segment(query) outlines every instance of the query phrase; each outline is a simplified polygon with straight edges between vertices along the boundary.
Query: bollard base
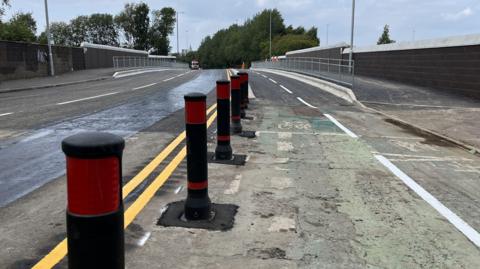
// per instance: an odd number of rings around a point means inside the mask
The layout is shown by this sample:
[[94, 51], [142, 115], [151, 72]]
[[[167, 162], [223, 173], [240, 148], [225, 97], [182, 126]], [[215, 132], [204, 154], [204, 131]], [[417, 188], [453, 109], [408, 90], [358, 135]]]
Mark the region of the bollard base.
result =
[[229, 160], [233, 158], [232, 149], [232, 148], [229, 144], [227, 145], [222, 145], [218, 144], [215, 150], [215, 159], [222, 160]]
[[213, 218], [205, 220], [201, 220], [189, 221], [184, 218], [184, 212], [185, 200], [171, 203], [167, 205], [167, 209], [160, 217], [157, 223], [157, 225], [165, 227], [174, 227], [193, 228], [210, 230], [215, 231], [226, 231], [233, 228], [235, 216], [239, 207], [232, 204], [212, 204]]
[[233, 154], [231, 158], [229, 159], [220, 159], [216, 158], [216, 154], [212, 152], [208, 152], [207, 155], [207, 159], [209, 163], [214, 163], [230, 165], [237, 165], [241, 166], [245, 165], [246, 161], [246, 155]]

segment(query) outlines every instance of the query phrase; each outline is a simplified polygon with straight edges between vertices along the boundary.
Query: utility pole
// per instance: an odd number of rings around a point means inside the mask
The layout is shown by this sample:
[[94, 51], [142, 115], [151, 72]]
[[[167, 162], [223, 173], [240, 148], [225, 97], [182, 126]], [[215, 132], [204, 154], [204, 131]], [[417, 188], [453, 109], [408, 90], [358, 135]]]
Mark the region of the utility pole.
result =
[[177, 28], [176, 26], [177, 30], [176, 28], [177, 38], [177, 52], [178, 56], [180, 55], [179, 52], [179, 27], [178, 23], [179, 19], [178, 21], [179, 12], [177, 12], [176, 15], [176, 24]]
[[355, 10], [355, 0], [352, 0], [352, 8], [351, 25], [351, 34], [349, 60], [349, 70], [351, 73], [352, 61], [353, 52], [354, 40], [354, 28]]
[[179, 46], [179, 14], [184, 14], [185, 12], [180, 11], [176, 11], [176, 22], [177, 30], [176, 28], [177, 36], [177, 54], [180, 55]]
[[51, 38], [49, 26], [48, 4], [47, 1], [47, 0], [44, 0], [45, 6], [46, 24], [46, 31], [48, 46], [49, 60], [50, 68], [50, 72], [51, 76], [55, 76], [53, 59], [51, 44]]
[[270, 61], [272, 58], [272, 14], [273, 10], [270, 10], [270, 33], [269, 38], [270, 42], [269, 49]]

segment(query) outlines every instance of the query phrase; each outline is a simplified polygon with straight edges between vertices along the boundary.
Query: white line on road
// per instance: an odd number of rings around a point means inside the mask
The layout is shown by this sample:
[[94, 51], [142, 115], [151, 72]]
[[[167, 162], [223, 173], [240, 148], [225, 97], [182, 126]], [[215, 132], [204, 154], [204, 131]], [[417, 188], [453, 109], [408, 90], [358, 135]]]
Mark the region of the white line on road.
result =
[[277, 81], [273, 80], [274, 79], [269, 78], [270, 81], [276, 84], [277, 84]]
[[287, 88], [282, 85], [280, 85], [280, 87], [290, 94], [292, 94], [294, 93]]
[[451, 223], [471, 241], [478, 247], [480, 247], [480, 234], [453, 212], [417, 183], [392, 163], [388, 159], [381, 155], [375, 155], [375, 158], [387, 168], [395, 175], [399, 178], [411, 189], [424, 200], [429, 204]]
[[173, 77], [163, 80], [163, 82], [166, 82], [175, 78], [176, 77]]
[[262, 77], [267, 78], [267, 76], [266, 75], [262, 75]]
[[151, 236], [151, 232], [148, 232], [144, 234], [137, 242], [137, 246], [142, 247], [150, 237]]
[[158, 83], [153, 83], [146, 85], [137, 87], [132, 89], [132, 90], [136, 90], [140, 89], [145, 88], [156, 85]]
[[13, 112], [10, 112], [6, 113], [0, 114], [0, 117], [9, 115], [13, 114]]
[[61, 105], [73, 103], [88, 100], [98, 98], [111, 95], [117, 94], [119, 92], [112, 92], [110, 93], [104, 94], [90, 97], [79, 99], [74, 100], [65, 102], [57, 103], [57, 105]]
[[311, 108], [318, 108], [308, 103], [301, 98], [299, 97], [297, 97], [298, 100], [304, 104]]
[[351, 137], [354, 138], [358, 138], [358, 136], [343, 125], [339, 122], [332, 116], [328, 114], [324, 114], [325, 118], [326, 117], [347, 134]]

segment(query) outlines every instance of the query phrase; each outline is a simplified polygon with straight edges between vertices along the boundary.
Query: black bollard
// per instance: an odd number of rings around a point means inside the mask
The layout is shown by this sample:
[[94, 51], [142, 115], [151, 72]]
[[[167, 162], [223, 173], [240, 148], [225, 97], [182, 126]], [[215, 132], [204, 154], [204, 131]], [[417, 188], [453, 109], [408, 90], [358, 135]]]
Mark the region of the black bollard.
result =
[[230, 141], [230, 81], [217, 81], [217, 93], [217, 146], [215, 150], [215, 158], [218, 160], [228, 160], [232, 159], [232, 149]]
[[122, 195], [122, 155], [124, 147], [124, 140], [116, 135], [95, 132], [97, 133], [83, 133], [71, 136], [63, 140], [62, 147], [66, 157], [67, 193], [68, 201], [67, 216], [68, 269], [103, 268], [124, 269], [124, 215]]
[[238, 75], [240, 76], [241, 80], [241, 95], [244, 109], [247, 109], [248, 107], [249, 100], [248, 95], [248, 73], [244, 72], [239, 72]]
[[232, 125], [231, 127], [232, 133], [237, 134], [238, 134], [242, 133], [242, 129], [240, 111], [240, 98], [241, 100], [240, 91], [240, 77], [236, 75], [232, 76], [231, 77], [231, 121]]
[[187, 175], [188, 185], [187, 183], [188, 193], [184, 208], [185, 218], [188, 220], [205, 220], [210, 218], [211, 214], [211, 202], [208, 195], [207, 145], [206, 103], [206, 95], [199, 93], [190, 93], [184, 97], [185, 101], [186, 138], [187, 146]]
[[243, 72], [238, 72], [237, 75], [239, 76], [240, 80], [240, 113], [241, 119], [247, 118], [246, 117], [246, 109], [244, 85], [244, 81], [245, 77]]

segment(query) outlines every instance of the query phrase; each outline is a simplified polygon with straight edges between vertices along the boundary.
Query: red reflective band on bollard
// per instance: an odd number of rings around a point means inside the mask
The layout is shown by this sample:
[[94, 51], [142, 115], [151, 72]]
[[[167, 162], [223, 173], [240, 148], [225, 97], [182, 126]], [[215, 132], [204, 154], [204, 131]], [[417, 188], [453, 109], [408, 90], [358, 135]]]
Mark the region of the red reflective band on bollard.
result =
[[230, 141], [230, 136], [224, 136], [218, 135], [217, 138], [218, 141]]
[[193, 190], [203, 190], [207, 188], [208, 186], [208, 181], [198, 182], [194, 182], [188, 181], [188, 189]]
[[236, 120], [240, 120], [241, 119], [240, 116], [231, 116], [231, 119]]
[[230, 89], [229, 84], [217, 84], [217, 99], [230, 99]]
[[232, 76], [231, 83], [231, 89], [234, 90], [240, 90], [240, 85], [241, 81], [240, 77], [236, 77], [234, 79]]
[[187, 124], [202, 124], [206, 123], [206, 103], [204, 100], [203, 102], [197, 101], [187, 101], [186, 104], [185, 110], [186, 110], [185, 116], [185, 120]]
[[119, 209], [120, 201], [119, 193], [120, 169], [119, 159], [116, 157], [112, 157], [97, 159], [82, 159], [67, 157], [67, 174], [68, 212], [79, 215], [100, 215], [114, 212]]

